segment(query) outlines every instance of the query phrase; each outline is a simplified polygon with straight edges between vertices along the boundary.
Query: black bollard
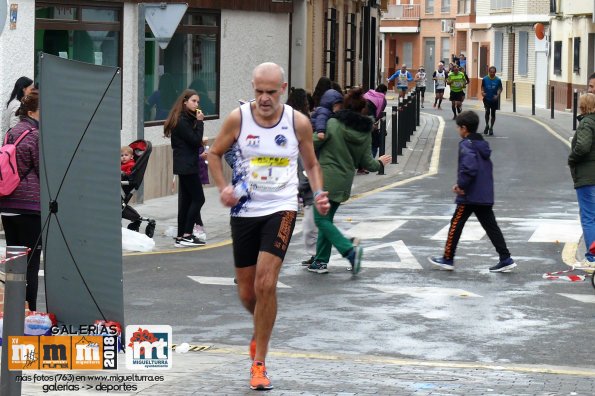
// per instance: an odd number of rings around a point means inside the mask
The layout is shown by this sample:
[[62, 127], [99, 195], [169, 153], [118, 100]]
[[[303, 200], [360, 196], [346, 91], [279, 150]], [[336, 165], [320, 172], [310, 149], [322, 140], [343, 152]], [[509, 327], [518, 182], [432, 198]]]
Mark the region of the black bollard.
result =
[[391, 144], [392, 164], [397, 164], [398, 147], [398, 143], [399, 111], [399, 106], [392, 106], [392, 125]]
[[[386, 141], [385, 143], [386, 129], [386, 122], [385, 117], [386, 113], [384, 112], [383, 112], [379, 121], [379, 156], [381, 156], [385, 154], [385, 147]], [[384, 175], [384, 167], [381, 167], [381, 168], [378, 173], [378, 175]]]
[[[411, 131], [409, 138], [410, 138], [412, 134], [413, 134], [417, 127], [417, 108], [416, 110], [417, 104], [417, 97], [415, 91], [411, 92], [410, 116], [411, 122]], [[407, 140], [410, 141], [410, 139]]]
[[578, 90], [576, 89], [574, 89], [573, 96], [573, 130], [576, 130], [577, 126], [577, 121], [578, 101]]
[[420, 115], [421, 97], [421, 92], [416, 90], [416, 126], [420, 126]]
[[384, 113], [381, 113], [381, 117], [379, 125], [380, 129], [380, 135], [379, 152], [379, 156], [381, 156], [385, 154], [386, 150], [386, 137], [387, 133], [386, 126], [386, 112], [382, 112]]
[[550, 105], [551, 115], [551, 119], [554, 119], [554, 112], [555, 104], [554, 106], [555, 101], [554, 86], [550, 86]]
[[406, 144], [409, 140], [409, 137], [411, 133], [412, 124], [411, 121], [411, 109], [412, 103], [410, 95], [406, 95], [404, 102], [404, 118], [405, 132], [402, 137], [400, 144], [401, 150], [402, 155], [402, 149], [406, 148]]
[[535, 115], [535, 86], [536, 85], [532, 84], [532, 115]]
[[516, 83], [513, 82], [512, 89], [512, 98], [513, 108], [513, 112], [516, 112]]
[[406, 115], [405, 102], [404, 98], [399, 98], [398, 117], [398, 133], [396, 147], [397, 145], [397, 155], [402, 155], [403, 145], [403, 138], [406, 134]]

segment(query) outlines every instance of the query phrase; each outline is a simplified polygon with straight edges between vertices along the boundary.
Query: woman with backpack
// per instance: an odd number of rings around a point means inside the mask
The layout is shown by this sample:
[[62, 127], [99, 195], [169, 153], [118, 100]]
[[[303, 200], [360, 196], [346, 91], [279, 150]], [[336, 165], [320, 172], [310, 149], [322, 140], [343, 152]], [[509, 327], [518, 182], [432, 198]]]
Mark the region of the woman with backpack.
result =
[[27, 264], [26, 285], [26, 300], [31, 311], [35, 311], [37, 307], [38, 275], [40, 265], [41, 239], [40, 190], [39, 171], [39, 93], [35, 90], [21, 98], [21, 104], [17, 112], [21, 120], [7, 133], [4, 144], [16, 144], [16, 163], [20, 182], [11, 193], [0, 198], [0, 212], [6, 239], [7, 246], [25, 246], [29, 248]]

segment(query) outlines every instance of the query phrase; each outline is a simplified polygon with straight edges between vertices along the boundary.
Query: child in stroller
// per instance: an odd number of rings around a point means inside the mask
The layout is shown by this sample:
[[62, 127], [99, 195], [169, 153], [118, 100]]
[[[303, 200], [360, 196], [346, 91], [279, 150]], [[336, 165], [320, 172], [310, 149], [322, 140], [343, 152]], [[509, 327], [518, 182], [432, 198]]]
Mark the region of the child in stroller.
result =
[[143, 217], [132, 207], [128, 203], [142, 183], [152, 149], [151, 142], [144, 140], [137, 140], [128, 145], [133, 152], [134, 165], [129, 175], [122, 174], [121, 185], [122, 218], [131, 221], [126, 228], [138, 232], [143, 221], [148, 222], [144, 232], [148, 237], [152, 238], [154, 234], [156, 223], [154, 219]]

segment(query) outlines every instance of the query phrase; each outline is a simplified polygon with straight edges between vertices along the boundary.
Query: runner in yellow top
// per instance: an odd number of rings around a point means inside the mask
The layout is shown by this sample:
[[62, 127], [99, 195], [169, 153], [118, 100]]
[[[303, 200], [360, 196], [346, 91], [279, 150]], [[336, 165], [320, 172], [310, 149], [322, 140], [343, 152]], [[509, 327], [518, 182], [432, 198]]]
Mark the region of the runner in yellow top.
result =
[[453, 120], [457, 118], [457, 111], [459, 114], [462, 110], [462, 103], [464, 99], [464, 89], [466, 86], [466, 81], [465, 74], [459, 71], [458, 65], [454, 64], [451, 71], [448, 75], [447, 79], [447, 83], [450, 87], [450, 98], [452, 110], [454, 115]]

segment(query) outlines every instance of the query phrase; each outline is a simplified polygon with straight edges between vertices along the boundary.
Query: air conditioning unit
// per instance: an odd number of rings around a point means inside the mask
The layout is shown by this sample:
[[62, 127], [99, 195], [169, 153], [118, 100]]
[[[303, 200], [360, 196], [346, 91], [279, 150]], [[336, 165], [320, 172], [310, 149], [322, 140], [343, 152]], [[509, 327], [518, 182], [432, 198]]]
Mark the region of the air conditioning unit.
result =
[[454, 29], [453, 25], [453, 21], [448, 19], [442, 19], [441, 22], [441, 32], [446, 33], [452, 33]]

